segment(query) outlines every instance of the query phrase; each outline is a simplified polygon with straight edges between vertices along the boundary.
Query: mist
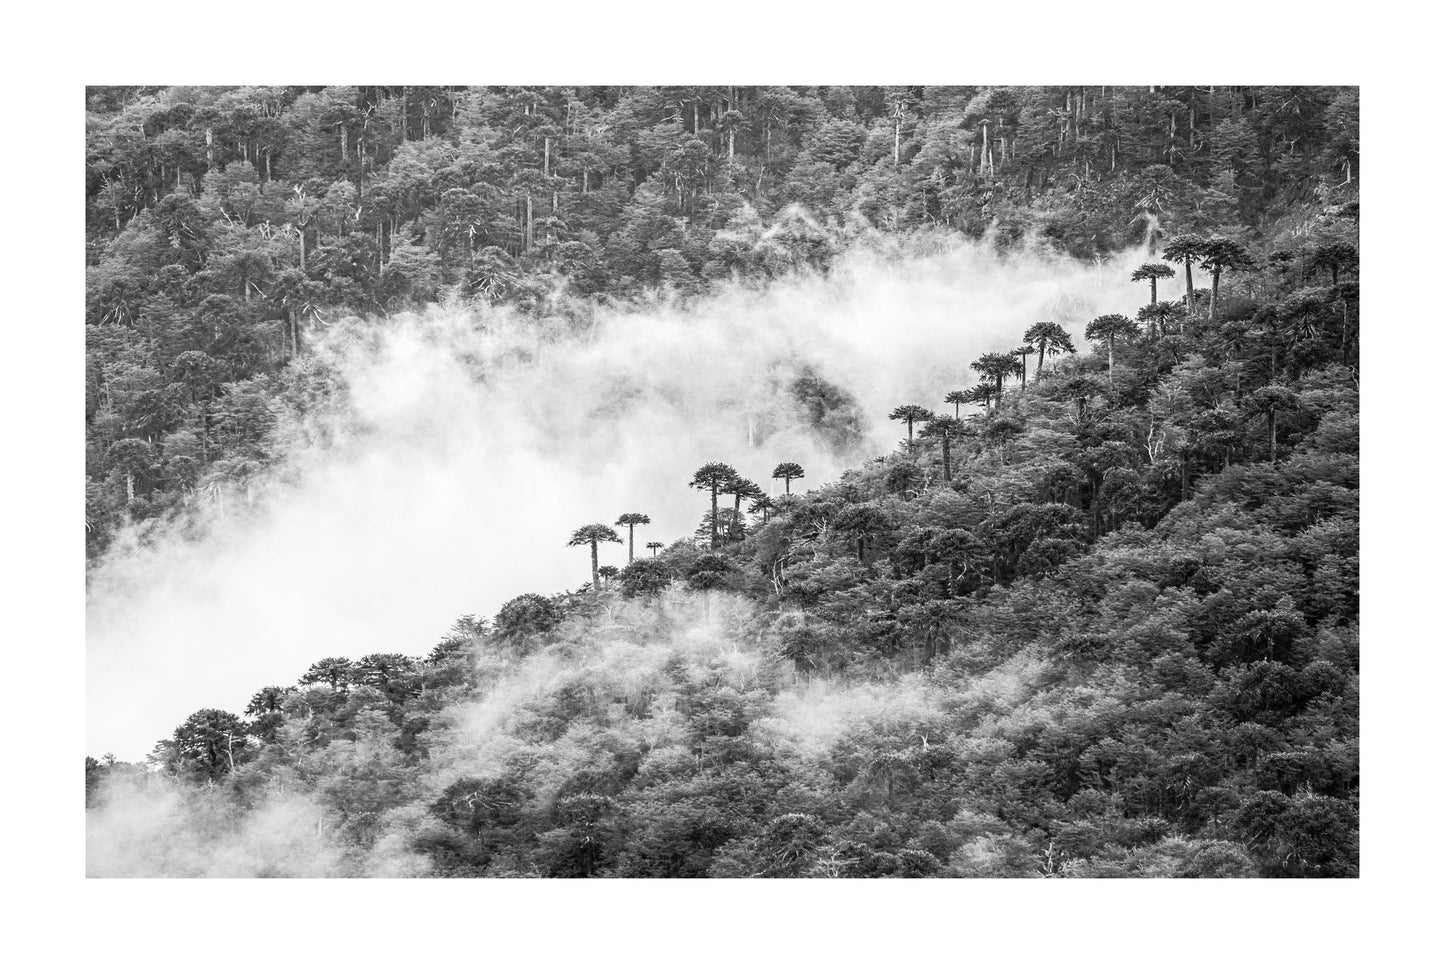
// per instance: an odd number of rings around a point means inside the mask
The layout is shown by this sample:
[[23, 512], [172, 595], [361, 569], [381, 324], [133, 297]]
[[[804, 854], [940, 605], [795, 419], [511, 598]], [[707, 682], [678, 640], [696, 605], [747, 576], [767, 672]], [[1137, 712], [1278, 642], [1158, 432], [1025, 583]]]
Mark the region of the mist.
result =
[[[690, 537], [707, 507], [707, 494], [687, 487], [697, 465], [722, 460], [772, 492], [771, 469], [780, 461], [800, 462], [808, 474], [795, 488], [816, 488], [858, 462], [894, 449], [902, 430], [885, 416], [898, 404], [917, 403], [941, 411], [943, 394], [975, 383], [967, 364], [983, 352], [1015, 348], [1030, 323], [1060, 321], [1084, 352], [1083, 326], [1098, 314], [1131, 310], [1148, 292], [1126, 280], [1142, 250], [1090, 265], [1032, 248], [1001, 255], [991, 244], [938, 235], [901, 242], [870, 238], [838, 257], [828, 275], [802, 273], [761, 286], [720, 285], [707, 297], [685, 303], [664, 299], [595, 311], [586, 325], [539, 322], [504, 309], [434, 306], [421, 313], [337, 324], [311, 345], [315, 356], [334, 368], [347, 401], [315, 414], [267, 477], [258, 480], [246, 511], [208, 504], [194, 518], [145, 540], [122, 537], [91, 573], [87, 604], [87, 752], [138, 760], [191, 712], [206, 705], [238, 711], [262, 685], [291, 683], [318, 658], [385, 652], [424, 653], [460, 613], [491, 615], [510, 597], [575, 589], [588, 578], [588, 550], [565, 547], [574, 528], [630, 512], [648, 512], [653, 525], [637, 529], [637, 544]], [[808, 374], [852, 397], [861, 420], [854, 435], [815, 426], [790, 386]], [[602, 564], [625, 565], [626, 545], [605, 545]], [[1171, 278], [1159, 295], [1173, 297], [1183, 281]]]

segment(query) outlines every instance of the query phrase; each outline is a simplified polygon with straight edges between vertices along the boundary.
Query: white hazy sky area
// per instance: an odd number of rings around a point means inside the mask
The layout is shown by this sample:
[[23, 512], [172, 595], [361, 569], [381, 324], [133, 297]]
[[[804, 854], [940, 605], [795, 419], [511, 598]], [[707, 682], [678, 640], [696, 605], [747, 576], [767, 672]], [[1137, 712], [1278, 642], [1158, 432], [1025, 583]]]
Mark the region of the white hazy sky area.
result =
[[[671, 542], [692, 533], [707, 508], [707, 494], [687, 487], [695, 468], [708, 461], [725, 461], [769, 490], [771, 470], [781, 460], [804, 465], [804, 489], [834, 480], [842, 470], [895, 447], [903, 431], [886, 413], [909, 402], [944, 411], [943, 394], [977, 382], [967, 365], [984, 351], [1013, 349], [1033, 321], [1059, 320], [1086, 352], [1082, 328], [1097, 314], [1134, 311], [1148, 299], [1147, 285], [1128, 281], [1145, 252], [1127, 252], [1097, 264], [1033, 252], [999, 256], [989, 245], [953, 238], [906, 253], [878, 243], [844, 256], [828, 276], [800, 275], [752, 289], [729, 287], [697, 303], [601, 312], [588, 333], [550, 336], [502, 311], [433, 310], [368, 322], [366, 338], [336, 336], [316, 349], [337, 359], [354, 401], [335, 445], [289, 452], [285, 484], [259, 485], [252, 513], [218, 520], [212, 506], [187, 537], [162, 535], [141, 549], [125, 538], [91, 575], [87, 601], [87, 753], [139, 760], [193, 710], [211, 706], [238, 712], [263, 685], [292, 683], [317, 659], [380, 652], [425, 654], [460, 614], [490, 615], [516, 594], [577, 589], [588, 577], [588, 551], [565, 546], [573, 529], [635, 511], [652, 516], [636, 540]], [[857, 451], [835, 453], [801, 421], [787, 388], [793, 375], [808, 367], [857, 398], [866, 439]], [[625, 565], [626, 546], [605, 545], [601, 562]], [[1184, 287], [1178, 278], [1161, 285], [1161, 296], [1177, 297]]]

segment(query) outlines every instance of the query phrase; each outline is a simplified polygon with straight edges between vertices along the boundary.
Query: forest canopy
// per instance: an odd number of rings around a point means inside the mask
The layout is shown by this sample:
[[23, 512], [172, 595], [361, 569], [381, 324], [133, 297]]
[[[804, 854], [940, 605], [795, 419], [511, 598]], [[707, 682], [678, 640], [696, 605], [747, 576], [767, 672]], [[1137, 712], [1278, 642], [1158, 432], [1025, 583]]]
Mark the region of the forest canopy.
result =
[[[953, 390], [865, 412], [843, 386], [805, 372], [788, 385], [821, 439], [850, 452], [865, 421], [896, 424], [898, 447], [826, 481], [792, 460], [771, 471], [781, 496], [740, 475], [725, 444], [688, 481], [699, 510], [695, 531], [654, 532], [647, 505], [622, 504], [605, 519], [570, 518], [574, 592], [527, 592], [488, 616], [466, 615], [432, 648], [323, 659], [257, 692], [245, 707], [196, 709], [140, 765], [87, 758], [91, 873], [834, 877], [1353, 876], [1358, 873], [1359, 92], [1335, 87], [336, 87], [96, 87], [87, 91], [86, 516], [88, 557], [213, 502], [242, 513], [279, 454], [278, 424], [327, 402], [334, 386], [311, 349], [340, 318], [382, 318], [433, 303], [510, 307], [554, 340], [580, 334], [598, 309], [659, 297], [683, 304], [723, 287], [822, 273], [870, 236], [956, 237], [1004, 251], [1036, 246], [1079, 261], [1145, 251], [1131, 275], [1138, 296], [1078, 325], [1031, 318], [1009, 350], [953, 360]], [[116, 835], [137, 805], [171, 814], [122, 847]], [[626, 545], [627, 565], [599, 565], [598, 544]]]

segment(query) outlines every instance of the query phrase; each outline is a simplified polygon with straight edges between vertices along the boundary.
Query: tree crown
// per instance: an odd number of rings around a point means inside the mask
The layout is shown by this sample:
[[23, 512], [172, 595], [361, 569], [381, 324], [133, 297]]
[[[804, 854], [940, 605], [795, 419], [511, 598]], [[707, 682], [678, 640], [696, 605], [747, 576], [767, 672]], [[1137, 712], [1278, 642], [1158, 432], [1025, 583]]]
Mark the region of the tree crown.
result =
[[605, 542], [622, 542], [621, 537], [613, 528], [604, 524], [597, 523], [583, 526], [575, 530], [567, 544], [570, 547]]

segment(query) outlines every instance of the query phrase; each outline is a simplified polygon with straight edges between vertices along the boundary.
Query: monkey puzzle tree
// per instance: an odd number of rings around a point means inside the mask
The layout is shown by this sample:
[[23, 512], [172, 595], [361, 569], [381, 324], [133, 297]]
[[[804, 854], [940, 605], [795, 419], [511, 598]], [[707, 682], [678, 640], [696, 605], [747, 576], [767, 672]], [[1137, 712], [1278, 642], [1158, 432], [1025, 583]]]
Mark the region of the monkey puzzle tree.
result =
[[903, 421], [907, 426], [908, 448], [911, 453], [913, 445], [914, 423], [927, 421], [933, 417], [933, 413], [919, 405], [902, 405], [889, 414], [890, 420]]
[[869, 504], [845, 505], [838, 513], [834, 521], [834, 526], [840, 534], [844, 534], [855, 540], [858, 561], [866, 565], [869, 561], [870, 551], [873, 542], [876, 537], [890, 531], [892, 524], [886, 512], [877, 506]]
[[609, 565], [599, 566], [598, 573], [602, 578], [604, 587], [610, 587], [610, 583], [613, 577], [617, 576], [619, 572], [617, 567]]
[[1087, 375], [1078, 375], [1070, 379], [1058, 388], [1062, 396], [1073, 399], [1076, 405], [1076, 419], [1082, 423], [1084, 419], [1089, 399], [1103, 392], [1103, 388], [1095, 377]]
[[274, 742], [276, 734], [285, 721], [282, 709], [286, 698], [296, 691], [296, 687], [266, 686], [252, 696], [244, 711], [245, 715], [254, 719], [249, 725], [250, 733], [264, 743]]
[[734, 468], [724, 463], [714, 462], [703, 465], [698, 469], [690, 483], [690, 487], [709, 491], [711, 500], [711, 547], [716, 548], [719, 543], [717, 520], [718, 510], [717, 499], [720, 488], [739, 476]]
[[1092, 341], [1102, 341], [1107, 345], [1109, 382], [1112, 387], [1115, 355], [1115, 341], [1120, 338], [1128, 338], [1138, 334], [1140, 328], [1136, 322], [1120, 314], [1109, 314], [1100, 316], [1091, 321], [1086, 328], [1085, 337]]
[[955, 417], [959, 417], [960, 413], [960, 406], [969, 402], [966, 392], [962, 390], [956, 390], [950, 392], [945, 396], [944, 400], [946, 404], [953, 404], [955, 407]]
[[626, 526], [628, 531], [628, 562], [632, 562], [634, 558], [634, 530], [637, 525], [650, 525], [650, 517], [641, 513], [625, 513], [619, 517], [614, 525], [621, 526]]
[[351, 680], [352, 661], [344, 657], [332, 657], [315, 662], [298, 681], [300, 685], [307, 685], [324, 682], [334, 690], [346, 690]]
[[650, 541], [644, 546], [652, 551], [652, 556], [655, 558], [657, 550], [664, 547], [663, 543], [659, 541]]
[[943, 480], [947, 482], [952, 481], [951, 466], [951, 440], [962, 428], [962, 422], [958, 417], [944, 415], [932, 418], [920, 433], [920, 437], [938, 438], [941, 445]]
[[1028, 344], [1034, 346], [1039, 353], [1040, 358], [1036, 371], [1041, 372], [1046, 355], [1057, 355], [1063, 353], [1076, 353], [1070, 336], [1057, 322], [1039, 322], [1031, 326], [1024, 334], [1024, 341]]
[[782, 479], [785, 484], [785, 494], [790, 495], [790, 481], [804, 477], [804, 470], [799, 464], [792, 462], [779, 463], [772, 473], [772, 479]]
[[1158, 302], [1157, 291], [1157, 283], [1162, 278], [1171, 278], [1175, 276], [1175, 271], [1165, 263], [1147, 263], [1134, 270], [1131, 276], [1131, 281], [1137, 282], [1147, 280], [1150, 285], [1151, 298], [1150, 303], [1154, 304]]
[[761, 514], [764, 525], [769, 521], [770, 513], [776, 509], [777, 503], [769, 496], [765, 494], [753, 499], [749, 506], [749, 512], [755, 514]]
[[1310, 279], [1317, 270], [1323, 269], [1329, 271], [1332, 285], [1338, 285], [1341, 271], [1355, 269], [1358, 265], [1358, 252], [1354, 245], [1347, 242], [1330, 242], [1310, 252], [1305, 269], [1305, 277]]
[[600, 523], [582, 526], [574, 532], [567, 544], [570, 547], [590, 545], [592, 585], [594, 590], [599, 589], [598, 545], [602, 542], [622, 543], [620, 536], [612, 527]]
[[987, 413], [991, 402], [997, 395], [994, 385], [986, 383], [980, 383], [967, 390], [964, 394], [966, 403], [980, 405]]
[[1157, 338], [1169, 333], [1171, 324], [1178, 321], [1182, 331], [1184, 312], [1178, 302], [1166, 301], [1141, 307], [1137, 315], [1138, 320], [1146, 325], [1150, 338]]
[[995, 389], [998, 396], [1002, 397], [1005, 378], [1016, 373], [1020, 364], [1011, 353], [986, 353], [970, 364], [970, 368], [985, 377], [993, 380]]
[[744, 498], [753, 498], [763, 495], [761, 488], [751, 480], [738, 476], [729, 480], [720, 487], [719, 491], [725, 494], [733, 495], [735, 499], [729, 532], [729, 539], [741, 539], [740, 529], [741, 515], [741, 503]]
[[1174, 263], [1182, 263], [1185, 271], [1186, 293], [1185, 299], [1187, 311], [1192, 314], [1194, 310], [1194, 286], [1192, 280], [1192, 268], [1194, 261], [1204, 258], [1205, 239], [1196, 234], [1186, 233], [1175, 237], [1167, 243], [1162, 254], [1164, 260]]
[[1220, 236], [1215, 236], [1206, 241], [1201, 249], [1203, 256], [1201, 266], [1211, 272], [1211, 291], [1209, 319], [1215, 319], [1221, 278], [1225, 270], [1239, 271], [1249, 269], [1254, 263], [1245, 247], [1234, 240]]
[[1295, 392], [1281, 385], [1270, 384], [1257, 389], [1246, 402], [1246, 411], [1253, 416], [1265, 415], [1269, 442], [1269, 460], [1272, 465], [1276, 461], [1277, 441], [1277, 421], [1279, 412], [1296, 408], [1299, 402], [1299, 397]]
[[1027, 358], [1035, 352], [1035, 348], [1031, 345], [1025, 345], [1012, 350], [1009, 354], [1018, 359], [1016, 363], [1016, 371], [1021, 379], [1021, 390], [1026, 390], [1027, 380]]

